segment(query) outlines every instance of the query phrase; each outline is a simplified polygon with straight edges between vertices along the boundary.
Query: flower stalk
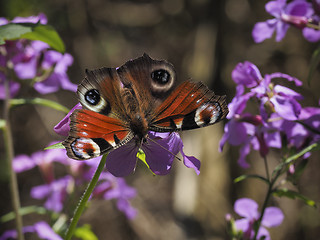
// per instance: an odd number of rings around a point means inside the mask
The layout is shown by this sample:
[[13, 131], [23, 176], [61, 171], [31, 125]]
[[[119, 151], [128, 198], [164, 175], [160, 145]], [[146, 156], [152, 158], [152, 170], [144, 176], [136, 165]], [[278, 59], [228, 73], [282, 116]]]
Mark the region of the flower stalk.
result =
[[18, 240], [24, 240], [23, 230], [23, 223], [22, 218], [19, 212], [20, 206], [20, 200], [18, 187], [17, 178], [15, 171], [14, 172], [12, 161], [13, 163], [14, 151], [13, 144], [12, 135], [9, 116], [10, 116], [10, 100], [9, 81], [7, 77], [4, 82], [6, 98], [4, 104], [4, 120], [5, 124], [3, 128], [5, 149], [7, 160], [9, 176], [9, 185], [13, 208], [15, 215], [16, 224], [16, 228], [18, 233]]
[[75, 231], [78, 222], [86, 206], [86, 204], [90, 197], [96, 185], [103, 170], [105, 166], [107, 154], [102, 157], [98, 167], [93, 177], [83, 195], [80, 199], [78, 206], [76, 208], [74, 215], [68, 228], [64, 239], [66, 240], [70, 240], [72, 237]]

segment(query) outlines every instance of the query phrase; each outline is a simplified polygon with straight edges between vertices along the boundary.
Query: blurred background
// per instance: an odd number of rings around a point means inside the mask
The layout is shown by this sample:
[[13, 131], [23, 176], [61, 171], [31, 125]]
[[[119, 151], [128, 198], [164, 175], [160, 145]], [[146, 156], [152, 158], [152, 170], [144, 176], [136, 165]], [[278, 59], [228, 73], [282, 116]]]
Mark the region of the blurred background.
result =
[[[315, 73], [310, 86], [306, 82], [311, 57], [318, 44], [306, 42], [299, 30], [291, 28], [282, 42], [276, 43], [274, 38], [255, 45], [250, 34], [255, 23], [272, 17], [265, 12], [264, 6], [267, 1], [243, 0], [172, 0], [138, 1], [116, 0], [112, 1], [94, 0], [58, 0], [52, 1], [30, 0], [0, 1], [0, 16], [11, 19], [17, 16], [28, 16], [43, 13], [48, 17], [48, 23], [58, 31], [66, 45], [66, 51], [74, 56], [74, 63], [69, 69], [68, 74], [73, 83], [79, 84], [84, 77], [85, 68], [116, 67], [131, 59], [138, 57], [145, 53], [156, 59], [166, 59], [175, 66], [179, 82], [191, 78], [195, 81], [203, 81], [219, 95], [227, 95], [228, 103], [235, 95], [235, 85], [231, 78], [231, 72], [237, 63], [247, 60], [257, 65], [263, 74], [280, 71], [296, 77], [304, 82], [304, 87], [297, 90], [307, 98], [303, 102], [303, 106], [318, 106], [320, 94], [319, 72]], [[223, 153], [218, 153], [218, 145], [223, 133], [224, 122], [207, 128], [182, 133], [186, 154], [195, 156], [201, 160], [201, 173], [198, 177], [192, 169], [188, 169], [179, 161], [175, 162], [171, 173], [166, 176], [154, 176], [142, 165], [137, 167], [137, 171], [126, 179], [129, 185], [134, 186], [138, 193], [132, 204], [138, 211], [137, 219], [129, 221], [117, 209], [112, 201], [95, 201], [81, 218], [80, 224], [89, 223], [99, 239], [176, 239], [203, 239], [216, 240], [227, 239], [225, 214], [233, 213], [233, 204], [236, 199], [247, 196], [258, 202], [261, 207], [266, 191], [266, 185], [256, 180], [249, 180], [236, 184], [232, 180], [243, 173], [255, 173], [264, 174], [263, 159], [256, 153], [251, 154], [249, 160], [252, 167], [245, 171], [237, 165], [238, 149], [225, 146]], [[13, 131], [15, 154], [29, 154], [44, 148], [52, 140], [63, 140], [51, 130], [64, 116], [64, 114], [42, 106], [23, 106], [13, 110], [11, 116]], [[308, 207], [298, 200], [290, 200], [283, 198], [274, 198], [272, 204], [281, 208], [285, 215], [284, 222], [278, 227], [270, 230], [272, 239], [320, 239], [320, 221], [319, 210]], [[314, 154], [296, 189], [317, 202], [320, 198], [319, 154]], [[31, 187], [42, 181], [37, 169], [18, 175], [22, 206], [40, 202], [30, 199], [29, 193]], [[0, 171], [0, 216], [11, 211], [7, 174], [4, 167]], [[43, 97], [57, 101], [70, 109], [77, 103], [76, 94], [63, 90]], [[21, 96], [34, 97], [40, 95], [31, 89], [19, 92]], [[271, 169], [278, 163], [276, 151], [269, 160]], [[34, 219], [29, 216], [24, 218], [24, 224], [33, 223]], [[4, 230], [14, 227], [13, 223], [0, 228], [0, 235]], [[1, 139], [1, 159], [4, 155]]]

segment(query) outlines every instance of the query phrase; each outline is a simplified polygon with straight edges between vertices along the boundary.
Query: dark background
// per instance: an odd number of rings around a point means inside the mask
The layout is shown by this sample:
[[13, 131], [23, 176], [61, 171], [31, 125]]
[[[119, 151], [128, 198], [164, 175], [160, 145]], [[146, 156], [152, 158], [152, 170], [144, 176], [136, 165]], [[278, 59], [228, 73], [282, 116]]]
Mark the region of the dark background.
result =
[[[260, 44], [255, 44], [250, 34], [255, 23], [272, 17], [263, 10], [267, 1], [241, 0], [169, 0], [147, 1], [60, 0], [52, 1], [30, 0], [11, 0], [0, 2], [0, 15], [9, 19], [19, 16], [37, 15], [40, 11], [47, 15], [49, 24], [56, 28], [66, 45], [66, 49], [74, 58], [74, 63], [69, 69], [68, 73], [72, 82], [77, 84], [82, 81], [85, 68], [114, 67], [119, 66], [129, 59], [140, 57], [144, 52], [157, 59], [166, 59], [175, 65], [179, 81], [191, 78], [196, 81], [203, 81], [220, 96], [226, 94], [230, 103], [235, 91], [235, 85], [231, 78], [231, 72], [237, 63], [247, 60], [257, 65], [263, 74], [280, 71], [296, 77], [304, 82], [304, 87], [297, 90], [307, 98], [303, 102], [304, 106], [317, 106], [319, 98], [319, 72], [315, 73], [310, 86], [306, 82], [312, 52], [317, 48], [318, 44], [307, 42], [302, 36], [300, 30], [291, 28], [282, 42], [276, 43], [274, 39], [267, 40]], [[207, 239], [214, 240], [227, 239], [225, 213], [233, 213], [233, 202], [240, 197], [248, 197], [257, 201], [261, 206], [267, 189], [264, 184], [256, 180], [248, 180], [242, 183], [234, 184], [232, 179], [244, 173], [254, 173], [265, 174], [263, 162], [258, 153], [253, 153], [250, 158], [251, 168], [245, 172], [237, 165], [238, 149], [226, 146], [223, 153], [218, 153], [218, 144], [223, 132], [223, 122], [211, 127], [182, 134], [187, 154], [194, 155], [202, 161], [201, 173], [198, 177], [191, 169], [185, 168], [181, 162], [176, 161], [170, 175], [162, 177], [152, 176], [142, 164], [135, 173], [127, 178], [128, 184], [137, 188], [138, 196], [131, 202], [139, 211], [136, 220], [128, 221], [115, 207], [114, 201], [95, 201], [83, 216], [80, 224], [89, 223], [99, 239]], [[26, 153], [30, 154], [41, 149], [53, 140], [62, 140], [51, 129], [65, 114], [39, 106], [24, 106], [12, 110], [12, 122], [16, 154]], [[272, 204], [281, 208], [285, 215], [284, 222], [278, 227], [270, 230], [272, 239], [320, 239], [320, 223], [319, 210], [303, 205], [301, 201], [282, 198], [273, 198]], [[319, 155], [314, 154], [299, 184], [294, 188], [318, 202], [320, 197]], [[39, 201], [30, 200], [29, 193], [32, 186], [42, 184], [41, 176], [36, 169], [18, 176], [22, 205], [26, 206]], [[11, 211], [6, 168], [1, 166], [0, 177], [0, 211], [1, 215]], [[42, 96], [56, 101], [70, 108], [77, 103], [76, 94], [65, 91]], [[272, 152], [268, 160], [271, 168], [275, 166], [279, 160], [278, 152]], [[34, 90], [21, 90], [19, 96], [30, 97], [40, 96]], [[23, 218], [25, 225], [33, 224], [34, 220], [31, 216]], [[2, 150], [0, 165], [4, 165], [4, 154]], [[1, 232], [14, 224], [0, 227]]]

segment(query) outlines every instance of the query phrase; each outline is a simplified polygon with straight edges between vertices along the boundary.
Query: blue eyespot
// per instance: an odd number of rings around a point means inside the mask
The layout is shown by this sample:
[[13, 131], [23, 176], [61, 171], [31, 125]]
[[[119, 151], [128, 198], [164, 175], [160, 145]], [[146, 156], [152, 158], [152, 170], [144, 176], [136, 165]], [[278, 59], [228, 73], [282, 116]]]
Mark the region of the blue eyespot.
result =
[[92, 105], [97, 105], [100, 101], [101, 98], [100, 95], [99, 91], [96, 89], [92, 89], [88, 91], [85, 94], [85, 98], [86, 102], [87, 102]]

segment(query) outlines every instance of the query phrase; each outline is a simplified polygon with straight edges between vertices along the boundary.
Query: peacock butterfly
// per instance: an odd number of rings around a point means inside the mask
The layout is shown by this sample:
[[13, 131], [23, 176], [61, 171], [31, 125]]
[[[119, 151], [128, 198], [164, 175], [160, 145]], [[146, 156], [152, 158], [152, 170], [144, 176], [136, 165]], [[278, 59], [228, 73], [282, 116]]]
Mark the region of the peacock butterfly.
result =
[[201, 82], [195, 83], [187, 80], [175, 88], [176, 74], [174, 68], [170, 63], [164, 60], [154, 60], [145, 54], [137, 59], [127, 61], [123, 66], [116, 68], [103, 68], [95, 70], [86, 70], [86, 77], [78, 87], [77, 94], [84, 109], [75, 110], [71, 116], [69, 136], [63, 143], [70, 158], [81, 160], [97, 157], [126, 144], [133, 139], [138, 147], [147, 140], [149, 131], [160, 132], [170, 132], [193, 129], [211, 125], [225, 118], [228, 112], [225, 96], [217, 96]]

